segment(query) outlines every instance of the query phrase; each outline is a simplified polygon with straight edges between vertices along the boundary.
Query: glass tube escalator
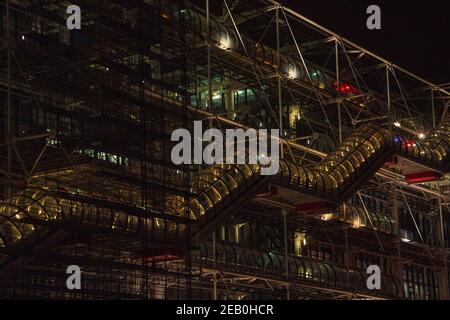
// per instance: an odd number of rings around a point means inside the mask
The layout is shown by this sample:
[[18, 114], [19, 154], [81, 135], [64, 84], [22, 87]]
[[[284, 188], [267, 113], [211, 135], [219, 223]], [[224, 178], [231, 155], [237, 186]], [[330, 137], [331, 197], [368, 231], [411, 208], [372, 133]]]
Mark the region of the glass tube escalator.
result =
[[[73, 194], [65, 199], [60, 190], [50, 190], [38, 187], [31, 187], [9, 198], [0, 203], [0, 249], [4, 249], [18, 243], [30, 243], [46, 234], [51, 227], [57, 227], [60, 222], [74, 222], [83, 225], [94, 226], [107, 230], [113, 230], [117, 232], [139, 234], [146, 232], [155, 234], [159, 233], [180, 238], [184, 231], [184, 225], [166, 219], [151, 217], [147, 218], [127, 212], [122, 209], [112, 210], [109, 205], [103, 206], [85, 202], [81, 199], [77, 200], [69, 199], [77, 196]], [[141, 210], [136, 207], [129, 207], [130, 211]]]
[[438, 170], [445, 171], [449, 169], [450, 139], [450, 115], [446, 120], [441, 123], [432, 133], [429, 138], [422, 141], [418, 141], [406, 138], [395, 133], [392, 138], [392, 143], [395, 147], [398, 153], [404, 157]]
[[251, 187], [253, 182], [260, 176], [260, 166], [255, 164], [229, 165], [222, 164], [210, 166], [200, 174], [199, 178], [194, 180], [191, 192], [197, 196], [190, 199], [189, 208], [192, 217], [198, 219], [210, 212], [214, 213], [220, 210], [227, 202], [231, 202], [240, 191]]
[[[449, 120], [440, 125], [426, 142], [410, 144], [404, 136], [391, 132], [389, 128], [372, 124], [366, 125], [358, 129], [351, 135], [333, 152], [317, 165], [310, 167], [298, 164], [286, 159], [280, 159], [280, 168], [277, 175], [269, 177], [272, 180], [283, 182], [283, 186], [302, 192], [310, 194], [324, 200], [335, 202], [345, 201], [358, 188], [360, 184], [366, 181], [383, 165], [388, 158], [397, 153], [414, 161], [427, 164], [431, 167], [447, 171], [450, 145]], [[219, 212], [227, 204], [239, 198], [244, 190], [255, 186], [255, 182], [261, 177], [261, 164], [253, 165], [212, 165], [203, 171], [191, 189], [194, 196], [189, 202], [189, 210], [192, 218], [199, 220]], [[381, 221], [376, 228], [382, 231], [387, 228], [392, 229], [390, 223]], [[179, 200], [179, 210], [183, 210], [186, 206], [184, 200]], [[359, 214], [361, 220], [366, 216]], [[378, 224], [378, 220], [374, 216], [374, 220]]]
[[330, 191], [339, 192], [344, 188], [349, 185], [360, 172], [369, 169], [376, 158], [390, 149], [389, 142], [389, 132], [385, 129], [381, 127], [369, 126], [365, 126], [358, 130], [343, 142], [343, 144], [327, 157], [317, 166], [316, 170], [324, 175], [328, 176], [330, 180], [334, 183], [334, 188]]
[[368, 228], [376, 230], [385, 233], [390, 234], [394, 234], [395, 230], [394, 225], [394, 221], [390, 217], [373, 212], [368, 210], [367, 213], [364, 208], [351, 204], [346, 204], [345, 206], [341, 206], [337, 212], [332, 214], [332, 218], [351, 224], [355, 228]]
[[[269, 178], [276, 184], [278, 180], [283, 182], [283, 186], [318, 197], [327, 201], [338, 202], [345, 201], [345, 197], [351, 196], [353, 189], [357, 190], [360, 184], [368, 180], [396, 151], [413, 159], [418, 159], [433, 166], [445, 167], [445, 160], [449, 153], [449, 144], [448, 122], [444, 122], [432, 136], [437, 140], [432, 145], [431, 140], [426, 148], [416, 147], [410, 150], [403, 147], [399, 148], [395, 141], [404, 138], [397, 134], [394, 134], [387, 128], [373, 124], [366, 125], [360, 128], [347, 138], [335, 151], [330, 154], [320, 163], [312, 167], [301, 165], [286, 159], [280, 159], [280, 168], [278, 174]], [[238, 198], [242, 191], [254, 186], [254, 182], [260, 177], [261, 165], [215, 165], [206, 169], [200, 176], [198, 185], [192, 188], [193, 192], [197, 195], [190, 202], [191, 216], [196, 219], [201, 219], [206, 215], [217, 213], [227, 203]], [[392, 221], [388, 221], [383, 217], [370, 213], [372, 219], [367, 219], [362, 209], [350, 208], [357, 213], [351, 221], [348, 217], [344, 217], [347, 222], [353, 223], [355, 227], [373, 227], [377, 230], [388, 233], [393, 233]]]
[[[437, 167], [444, 171], [448, 169], [450, 149], [450, 121], [448, 118], [433, 132], [428, 140], [423, 143], [410, 144], [403, 136], [392, 134], [387, 128], [370, 125], [362, 127], [344, 141], [334, 152], [330, 154], [320, 163], [312, 167], [306, 167], [285, 159], [280, 159], [280, 169], [277, 175], [269, 178], [280, 180], [296, 190], [321, 197], [335, 199], [349, 186], [358, 187], [357, 179], [364, 175], [369, 176], [376, 172], [383, 163], [378, 161], [396, 152], [413, 160], [428, 164], [432, 167]], [[137, 218], [124, 212], [116, 212], [91, 206], [82, 202], [69, 201], [51, 196], [51, 192], [43, 188], [30, 188], [0, 203], [0, 247], [5, 247], [38, 231], [39, 221], [55, 221], [67, 219], [76, 219], [80, 222], [97, 225], [127, 232], [142, 230], [144, 225], [154, 232], [182, 232], [183, 226], [164, 219], [150, 218], [144, 223], [142, 218]], [[184, 216], [188, 206], [190, 218], [199, 220], [206, 216], [213, 215], [221, 211], [226, 205], [231, 204], [241, 197], [244, 191], [258, 186], [257, 182], [261, 175], [261, 164], [243, 164], [241, 165], [213, 165], [206, 168], [193, 183], [190, 190], [194, 195], [186, 206], [185, 198], [169, 195], [167, 202], [169, 215]], [[379, 221], [373, 217], [380, 231], [392, 229], [389, 222]], [[361, 221], [365, 215], [359, 214]]]

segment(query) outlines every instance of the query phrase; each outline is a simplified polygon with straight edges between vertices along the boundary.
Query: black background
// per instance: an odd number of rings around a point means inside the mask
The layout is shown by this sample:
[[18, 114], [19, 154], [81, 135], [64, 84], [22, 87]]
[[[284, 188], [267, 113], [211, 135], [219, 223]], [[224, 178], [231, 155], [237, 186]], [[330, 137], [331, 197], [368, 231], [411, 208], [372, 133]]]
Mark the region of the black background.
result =
[[[425, 310], [430, 318], [437, 317], [444, 314], [448, 305], [446, 301], [315, 301], [309, 300], [295, 301], [183, 301], [160, 301], [42, 301], [0, 301], [0, 309], [7, 314], [9, 309], [11, 314], [17, 314], [19, 310], [23, 318], [36, 318], [36, 314], [44, 315], [46, 319], [56, 319], [60, 320], [71, 319], [126, 319], [140, 317], [147, 320], [161, 319], [202, 320], [221, 319], [225, 320], [234, 319], [240, 320], [245, 319], [277, 320], [302, 319], [308, 317], [314, 317], [320, 319], [333, 319], [344, 318], [349, 320], [354, 319], [362, 320], [395, 318], [402, 319], [411, 319], [420, 314]], [[242, 304], [253, 305], [270, 304], [274, 306], [274, 316], [240, 315], [221, 315], [213, 314], [206, 318], [202, 316], [176, 316], [176, 309], [184, 304], [191, 306], [207, 306], [219, 308], [221, 304]]]
[[[425, 1], [409, 0], [334, 0], [281, 0], [281, 3], [338, 34], [398, 65], [436, 84], [450, 83], [450, 0], [429, 0]], [[369, 16], [366, 12], [367, 7], [372, 4], [380, 5], [381, 10], [382, 30], [369, 30], [366, 26], [366, 21]]]

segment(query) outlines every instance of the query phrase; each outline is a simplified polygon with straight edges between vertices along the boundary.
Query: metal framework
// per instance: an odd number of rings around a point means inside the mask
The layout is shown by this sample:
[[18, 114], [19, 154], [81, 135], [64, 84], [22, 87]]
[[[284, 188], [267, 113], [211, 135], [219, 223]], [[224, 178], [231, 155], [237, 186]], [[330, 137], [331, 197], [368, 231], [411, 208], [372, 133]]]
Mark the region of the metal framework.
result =
[[[450, 145], [449, 84], [434, 85], [330, 31], [298, 13], [271, 0], [191, 0], [74, 0], [69, 2], [50, 0], [8, 0], [0, 5], [0, 137], [0, 298], [127, 299], [449, 299], [450, 193], [449, 167]], [[180, 127], [193, 131], [193, 120], [202, 120], [204, 128], [280, 129], [280, 170], [274, 177], [261, 176], [261, 165], [176, 165], [171, 162], [171, 133]], [[83, 270], [82, 290], [66, 289], [66, 268], [75, 263]], [[68, 30], [66, 8], [74, 3], [82, 9], [82, 30]], [[376, 263], [382, 270], [382, 290], [368, 290], [366, 268]]]

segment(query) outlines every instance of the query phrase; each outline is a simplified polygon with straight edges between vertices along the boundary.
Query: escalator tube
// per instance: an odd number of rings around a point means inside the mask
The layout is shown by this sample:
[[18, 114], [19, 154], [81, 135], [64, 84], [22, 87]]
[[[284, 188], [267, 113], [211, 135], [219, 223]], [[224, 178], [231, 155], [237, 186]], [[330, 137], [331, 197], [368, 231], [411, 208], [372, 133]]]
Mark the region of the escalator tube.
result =
[[56, 224], [70, 221], [78, 223], [121, 232], [134, 234], [151, 233], [165, 233], [174, 237], [181, 236], [184, 231], [184, 225], [160, 218], [145, 218], [121, 211], [95, 205], [67, 199], [57, 196], [58, 191], [37, 187], [31, 187], [26, 190], [18, 193], [10, 198], [0, 203], [0, 248], [6, 248], [20, 242], [30, 242], [46, 233], [49, 223]]
[[368, 218], [365, 209], [361, 207], [350, 204], [346, 204], [345, 206], [341, 206], [338, 211], [332, 214], [332, 218], [349, 223], [356, 228], [369, 228], [385, 233], [390, 234], [394, 234], [395, 231], [394, 227], [394, 223], [390, 217], [373, 212], [369, 211], [370, 221]]
[[[412, 152], [406, 144], [406, 149], [397, 143], [398, 139], [405, 139], [396, 134], [392, 135], [387, 128], [373, 125], [368, 125], [361, 128], [349, 137], [332, 153], [316, 166], [310, 167], [299, 165], [285, 159], [280, 159], [280, 171], [271, 179], [278, 179], [302, 192], [320, 195], [326, 195], [330, 198], [338, 199], [343, 190], [352, 185], [361, 174], [370, 170], [372, 174], [379, 169], [374, 167], [378, 160], [389, 157], [392, 153], [397, 152], [410, 159], [428, 163], [430, 166], [444, 169], [448, 160], [450, 135], [440, 127], [439, 140], [432, 149], [432, 141], [428, 142], [428, 145], [415, 147]], [[230, 199], [240, 191], [250, 186], [260, 175], [260, 165], [212, 165], [199, 175], [199, 184], [192, 188], [192, 192], [199, 195], [190, 201], [191, 216], [200, 219], [209, 211], [218, 211], [222, 202], [226, 199]]]
[[[338, 197], [363, 172], [370, 169], [372, 174], [378, 169], [373, 166], [379, 158], [388, 156], [392, 153], [396, 152], [409, 159], [426, 163], [431, 167], [446, 171], [449, 165], [450, 143], [450, 122], [447, 118], [424, 143], [409, 144], [406, 139], [397, 134], [392, 135], [388, 129], [371, 125], [362, 127], [346, 139], [343, 144], [316, 166], [310, 167], [303, 166], [284, 159], [280, 160], [280, 171], [271, 179], [278, 179], [303, 192], [330, 197]], [[70, 203], [66, 200], [51, 197], [49, 190], [30, 188], [0, 203], [0, 246], [8, 246], [37, 232], [36, 227], [38, 223], [27, 222], [27, 217], [37, 221], [57, 221], [67, 219], [75, 219], [80, 222], [129, 231], [136, 231], [144, 225], [150, 226], [151, 230], [161, 230], [181, 232], [179, 226], [164, 219], [148, 219], [148, 223], [143, 223], [143, 219], [122, 213], [116, 213], [103, 209], [95, 211], [81, 203]], [[238, 197], [241, 191], [252, 187], [260, 176], [261, 165], [213, 165], [206, 168], [192, 186], [190, 191], [198, 196], [189, 199], [190, 218], [199, 220], [206, 215], [219, 212], [224, 205], [231, 202]], [[169, 210], [173, 215], [184, 216], [186, 208], [186, 202], [184, 198], [174, 196], [168, 198], [168, 203], [174, 206]], [[387, 228], [380, 223], [379, 229]]]

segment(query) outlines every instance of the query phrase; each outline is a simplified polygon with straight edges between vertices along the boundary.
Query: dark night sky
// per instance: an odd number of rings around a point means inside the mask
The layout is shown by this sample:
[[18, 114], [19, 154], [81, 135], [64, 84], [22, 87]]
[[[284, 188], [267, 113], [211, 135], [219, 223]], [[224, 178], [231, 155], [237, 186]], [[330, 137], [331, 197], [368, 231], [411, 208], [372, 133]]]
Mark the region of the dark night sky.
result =
[[[281, 0], [282, 3], [314, 21], [396, 64], [421, 76], [426, 79], [438, 84], [450, 82], [450, 0], [430, 0], [426, 1], [408, 0], [306, 0]], [[367, 17], [366, 10], [370, 4], [376, 4], [381, 7], [382, 17], [382, 30], [371, 31], [366, 28]]]

